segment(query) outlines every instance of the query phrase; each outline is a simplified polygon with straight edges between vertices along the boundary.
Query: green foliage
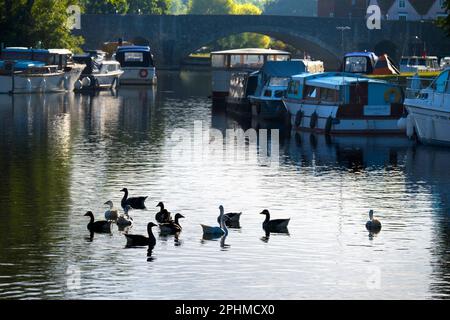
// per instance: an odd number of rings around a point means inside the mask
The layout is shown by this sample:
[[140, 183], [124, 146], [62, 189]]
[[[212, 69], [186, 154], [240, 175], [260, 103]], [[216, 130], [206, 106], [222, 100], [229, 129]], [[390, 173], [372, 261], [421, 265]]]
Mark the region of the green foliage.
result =
[[437, 24], [445, 30], [448, 36], [450, 36], [450, 0], [446, 0], [444, 3], [444, 7], [447, 14], [448, 15], [444, 18], [438, 18], [437, 23]]
[[226, 14], [230, 14], [232, 11], [235, 4], [234, 0], [189, 0], [189, 8], [188, 10], [190, 14], [207, 14], [211, 15]]
[[313, 16], [317, 11], [317, 0], [271, 0], [265, 5], [264, 14], [279, 15], [304, 16]]
[[84, 7], [85, 13], [92, 14], [112, 14], [116, 13], [123, 14], [127, 13], [129, 8], [128, 0], [81, 0], [81, 5]]
[[183, 14], [187, 14], [188, 10], [189, 1], [185, 0], [172, 0], [171, 10], [171, 14], [178, 15]]
[[35, 47], [39, 45], [48, 48], [68, 48], [76, 50], [83, 42], [82, 38], [73, 36], [66, 25], [68, 17], [67, 8], [70, 5], [79, 3], [74, 0], [0, 0], [0, 28], [1, 32], [0, 41], [8, 46], [18, 46]]
[[138, 13], [139, 8], [142, 14], [151, 14], [162, 15], [171, 13], [172, 0], [128, 0], [129, 8], [128, 13]]

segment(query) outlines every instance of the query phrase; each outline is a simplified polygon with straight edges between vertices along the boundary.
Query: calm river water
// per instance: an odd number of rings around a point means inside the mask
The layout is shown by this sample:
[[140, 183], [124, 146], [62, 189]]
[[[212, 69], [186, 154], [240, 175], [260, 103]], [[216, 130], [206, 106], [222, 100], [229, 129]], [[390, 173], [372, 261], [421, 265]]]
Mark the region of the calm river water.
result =
[[[91, 298], [110, 299], [329, 299], [448, 298], [450, 294], [450, 178], [450, 149], [415, 146], [402, 137], [337, 137], [329, 139], [319, 135], [280, 133], [279, 165], [267, 165], [251, 149], [247, 158], [225, 158], [212, 149], [195, 150], [187, 157], [172, 136], [179, 128], [194, 133], [194, 121], [202, 121], [202, 132], [212, 128], [220, 130], [257, 127], [262, 124], [242, 124], [212, 109], [208, 96], [210, 89], [208, 72], [167, 72], [160, 75], [157, 89], [125, 88], [115, 93], [103, 92], [96, 96], [68, 94], [0, 96], [0, 298], [43, 299]], [[157, 203], [162, 200], [171, 212], [180, 212], [187, 218], [181, 221], [184, 229], [178, 239], [157, 236], [157, 244], [149, 258], [146, 248], [125, 249], [125, 236], [114, 227], [111, 235], [96, 234], [91, 242], [86, 226], [89, 219], [82, 214], [91, 209], [97, 218], [103, 219], [105, 201], [112, 200], [119, 208], [123, 187], [128, 187], [132, 196], [148, 195], [147, 210], [132, 210], [135, 224], [129, 233], [146, 234], [146, 222], [153, 221]], [[242, 211], [241, 229], [232, 229], [224, 240], [203, 240], [200, 223], [215, 225], [220, 203], [229, 211]], [[271, 234], [268, 238], [261, 228], [262, 216], [257, 213], [266, 208], [270, 210], [274, 218], [291, 218], [288, 234]], [[373, 209], [384, 225], [381, 232], [373, 237], [365, 229], [369, 209]], [[214, 145], [215, 138], [203, 144]]]

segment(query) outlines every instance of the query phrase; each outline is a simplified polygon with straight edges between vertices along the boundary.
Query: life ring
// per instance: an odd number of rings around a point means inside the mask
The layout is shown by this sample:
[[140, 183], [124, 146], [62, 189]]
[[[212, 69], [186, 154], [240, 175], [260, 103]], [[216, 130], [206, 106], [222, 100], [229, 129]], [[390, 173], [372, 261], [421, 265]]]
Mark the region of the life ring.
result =
[[[402, 101], [402, 96], [400, 88], [392, 87], [385, 91], [384, 96], [385, 102], [390, 103], [401, 103]], [[394, 99], [392, 100], [391, 98], [393, 95]]]
[[144, 69], [141, 69], [139, 73], [140, 77], [143, 78], [147, 78], [148, 74], [148, 70]]
[[317, 123], [318, 117], [317, 113], [315, 112], [311, 115], [310, 122], [310, 128], [313, 129], [315, 128]]
[[296, 115], [295, 120], [295, 125], [298, 127], [300, 127], [302, 121], [303, 115], [303, 111], [301, 110], [299, 110]]

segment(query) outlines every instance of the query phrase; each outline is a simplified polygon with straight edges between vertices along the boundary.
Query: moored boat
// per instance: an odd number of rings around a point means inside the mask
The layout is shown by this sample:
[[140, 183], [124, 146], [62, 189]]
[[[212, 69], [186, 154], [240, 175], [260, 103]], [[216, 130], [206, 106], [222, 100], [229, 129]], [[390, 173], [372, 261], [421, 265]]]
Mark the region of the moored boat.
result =
[[115, 54], [115, 59], [120, 63], [121, 67], [124, 72], [119, 80], [120, 85], [154, 85], [157, 81], [156, 70], [152, 53], [149, 46], [134, 46], [119, 46]]
[[419, 90], [417, 85], [424, 82], [418, 77], [413, 78], [413, 84], [409, 91], [410, 95], [405, 100], [405, 106], [408, 112], [406, 124], [407, 134], [410, 137], [416, 137], [421, 142], [427, 144], [433, 144], [450, 146], [450, 132], [448, 129], [450, 125], [450, 67], [439, 75], [427, 88]]
[[25, 93], [48, 92], [57, 92], [70, 91], [74, 89], [74, 84], [78, 79], [84, 67], [84, 65], [74, 63], [72, 59], [73, 54], [70, 50], [64, 49], [32, 49], [20, 47], [11, 47], [2, 49], [0, 59], [0, 93]]
[[86, 53], [82, 55], [75, 55], [73, 58], [76, 62], [85, 64], [86, 66], [83, 70], [79, 80], [75, 84], [75, 90], [89, 90], [108, 89], [118, 84], [119, 79], [124, 72], [120, 69], [120, 63], [114, 60], [106, 60], [105, 57], [106, 53], [101, 51], [94, 50], [92, 51], [86, 51]]
[[438, 62], [438, 58], [435, 56], [402, 56], [400, 63], [400, 72], [403, 74], [411, 74], [418, 73], [422, 75], [429, 73], [435, 73], [441, 71], [441, 68]]
[[285, 118], [286, 114], [286, 109], [283, 104], [282, 99], [287, 89], [291, 76], [307, 72], [307, 63], [300, 60], [294, 60], [290, 61], [270, 61], [266, 62], [259, 72], [258, 75], [258, 84], [254, 94], [249, 96], [253, 117], [257, 117], [266, 120], [281, 120]]
[[286, 96], [283, 102], [290, 115], [292, 124], [294, 128], [332, 134], [369, 134], [392, 133], [401, 133], [405, 130], [398, 127], [397, 122], [404, 112], [403, 99], [403, 91], [399, 86], [382, 81], [347, 73], [328, 72], [316, 74], [304, 74], [293, 76], [289, 84]]
[[343, 63], [343, 72], [351, 73], [369, 75], [367, 76], [375, 75], [399, 75], [400, 72], [391, 58], [387, 54], [377, 55], [373, 52], [363, 51], [365, 52], [352, 52], [345, 55]]

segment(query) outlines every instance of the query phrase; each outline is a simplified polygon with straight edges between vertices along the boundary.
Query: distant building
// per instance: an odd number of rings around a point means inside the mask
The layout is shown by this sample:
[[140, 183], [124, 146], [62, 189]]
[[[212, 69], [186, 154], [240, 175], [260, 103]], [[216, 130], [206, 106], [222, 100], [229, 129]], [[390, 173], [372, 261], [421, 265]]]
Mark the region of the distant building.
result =
[[318, 17], [338, 17], [342, 18], [347, 17], [366, 17], [366, 10], [369, 5], [378, 5], [382, 12], [382, 18], [390, 20], [406, 20], [410, 21], [419, 20], [434, 20], [439, 17], [445, 17], [447, 15], [444, 9], [444, 4], [445, 0], [318, 0]]

